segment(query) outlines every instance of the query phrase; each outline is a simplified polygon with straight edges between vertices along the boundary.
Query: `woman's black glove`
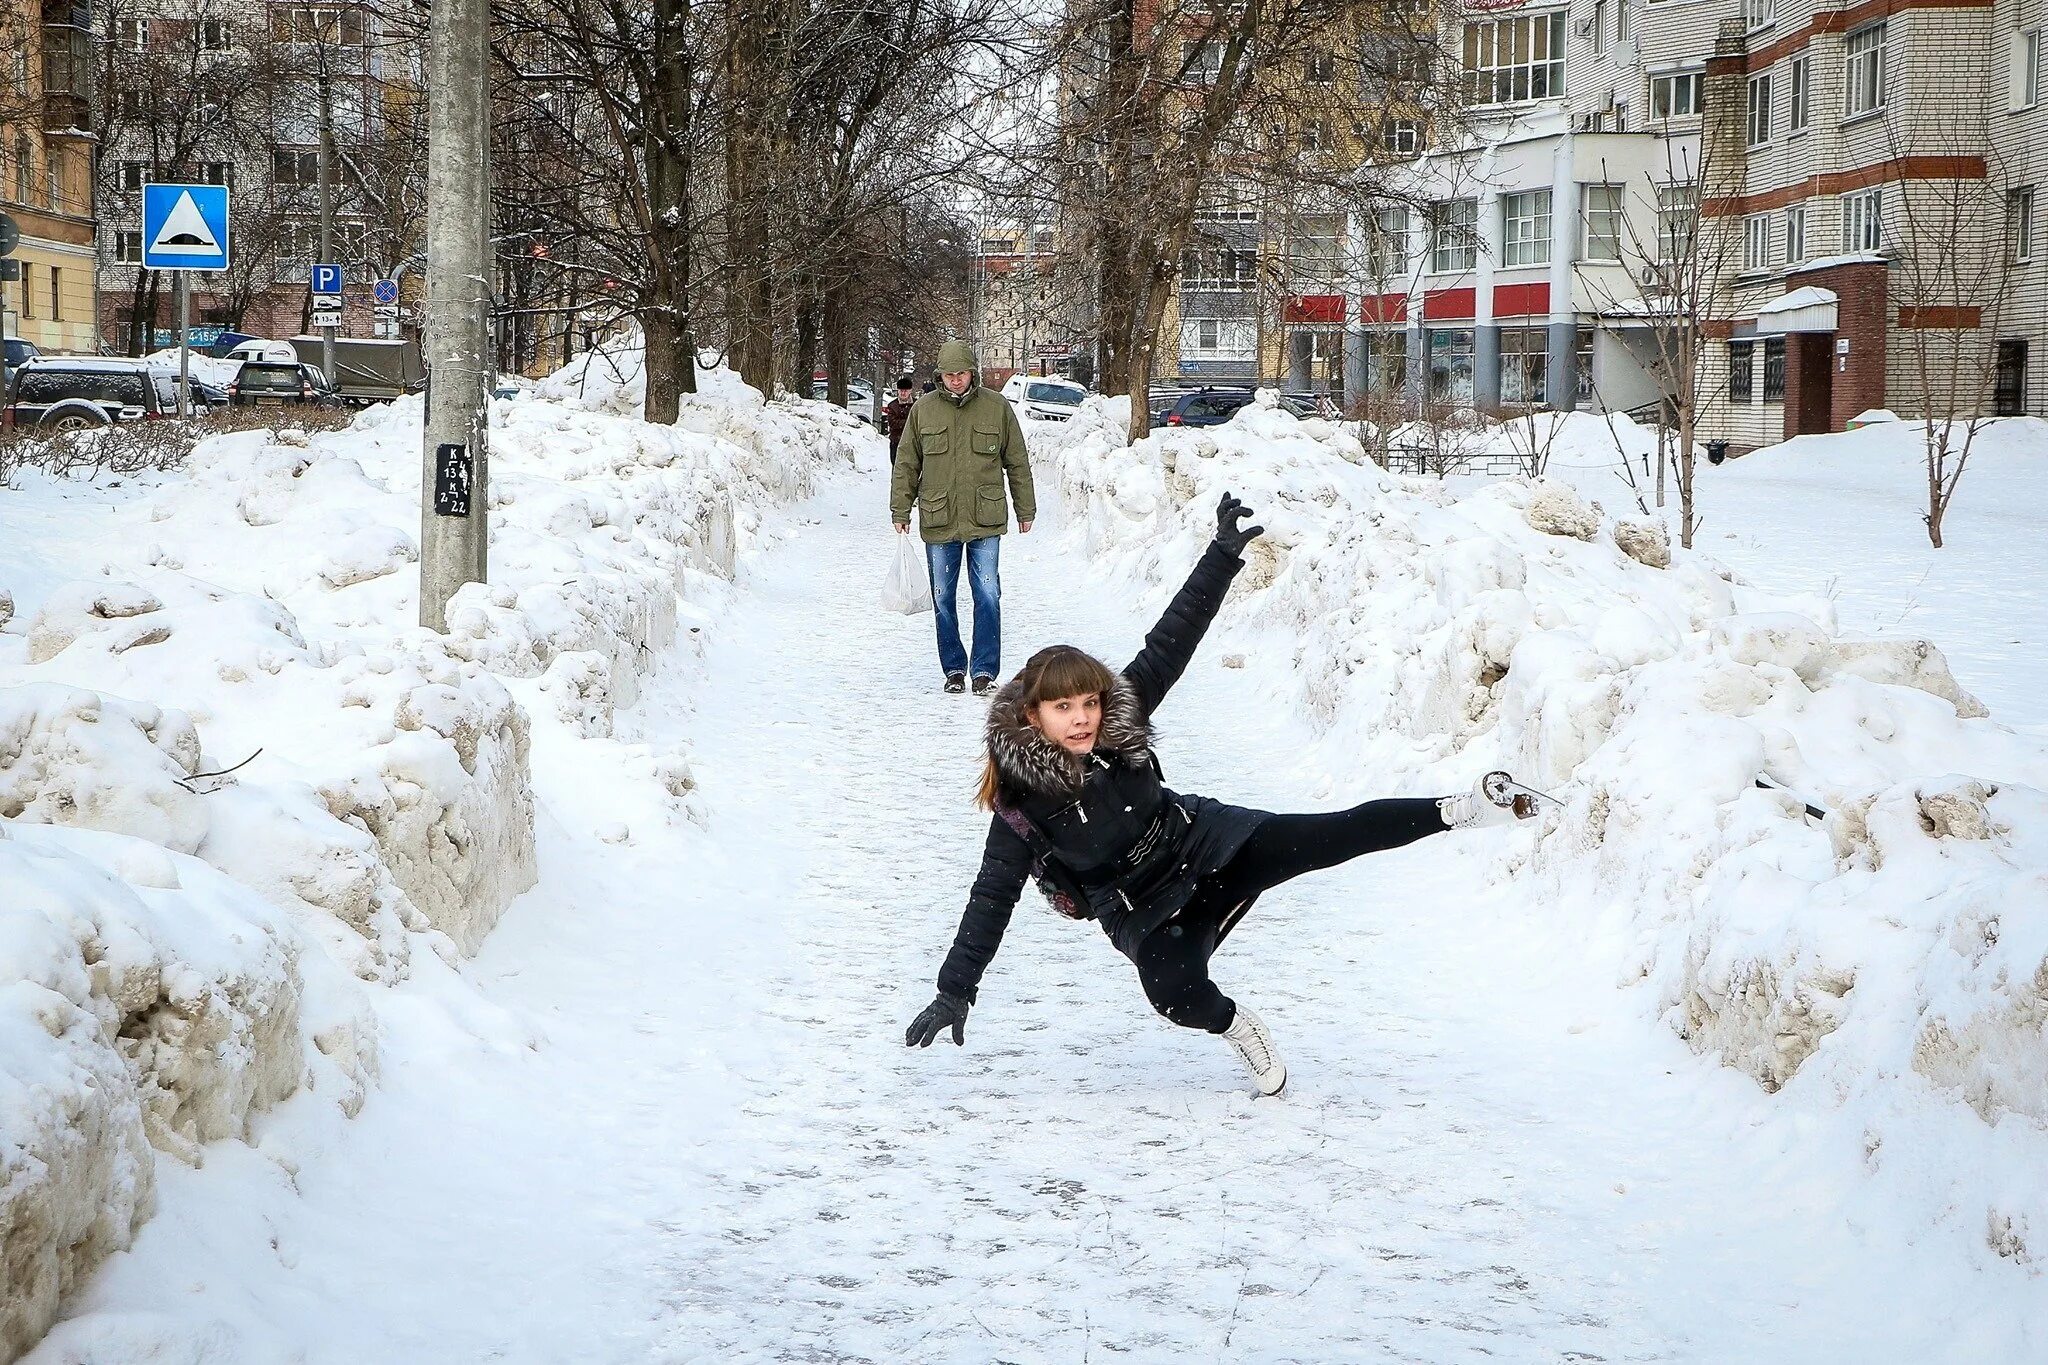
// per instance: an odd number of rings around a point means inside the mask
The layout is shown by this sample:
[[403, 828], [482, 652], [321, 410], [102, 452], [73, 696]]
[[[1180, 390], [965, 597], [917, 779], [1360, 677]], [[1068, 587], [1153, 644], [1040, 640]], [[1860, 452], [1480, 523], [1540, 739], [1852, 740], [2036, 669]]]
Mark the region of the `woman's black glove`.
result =
[[950, 1025], [955, 1045], [964, 1045], [964, 1024], [969, 1008], [968, 1001], [941, 992], [916, 1018], [906, 1031], [906, 1046], [927, 1047]]
[[1234, 557], [1241, 557], [1244, 549], [1250, 541], [1263, 533], [1263, 527], [1255, 525], [1244, 529], [1239, 524], [1252, 515], [1248, 507], [1226, 491], [1218, 505], [1216, 543]]

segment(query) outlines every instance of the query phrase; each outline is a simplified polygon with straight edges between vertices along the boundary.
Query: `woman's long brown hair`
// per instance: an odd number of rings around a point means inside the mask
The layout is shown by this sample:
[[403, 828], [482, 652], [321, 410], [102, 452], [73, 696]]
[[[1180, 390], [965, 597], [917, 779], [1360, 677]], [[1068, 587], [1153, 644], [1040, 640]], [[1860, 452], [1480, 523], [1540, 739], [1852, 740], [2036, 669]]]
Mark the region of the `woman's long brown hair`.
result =
[[[1070, 645], [1056, 645], [1040, 650], [1030, 658], [1013, 683], [1018, 687], [1017, 709], [1028, 723], [1031, 710], [1044, 701], [1076, 696], [1095, 695], [1105, 699], [1116, 677], [1109, 668], [1088, 653]], [[981, 809], [994, 809], [1002, 781], [992, 751], [986, 753], [975, 802]]]

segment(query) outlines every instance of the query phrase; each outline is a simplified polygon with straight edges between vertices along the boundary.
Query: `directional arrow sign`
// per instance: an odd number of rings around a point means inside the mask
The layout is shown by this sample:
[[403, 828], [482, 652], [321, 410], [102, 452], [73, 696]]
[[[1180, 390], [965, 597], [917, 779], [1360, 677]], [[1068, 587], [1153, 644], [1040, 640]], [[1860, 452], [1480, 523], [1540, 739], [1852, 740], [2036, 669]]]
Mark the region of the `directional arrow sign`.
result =
[[217, 272], [228, 269], [230, 192], [226, 186], [165, 184], [143, 185], [143, 265], [147, 268]]
[[343, 268], [341, 264], [325, 263], [312, 265], [310, 290], [315, 296], [337, 296], [343, 294]]

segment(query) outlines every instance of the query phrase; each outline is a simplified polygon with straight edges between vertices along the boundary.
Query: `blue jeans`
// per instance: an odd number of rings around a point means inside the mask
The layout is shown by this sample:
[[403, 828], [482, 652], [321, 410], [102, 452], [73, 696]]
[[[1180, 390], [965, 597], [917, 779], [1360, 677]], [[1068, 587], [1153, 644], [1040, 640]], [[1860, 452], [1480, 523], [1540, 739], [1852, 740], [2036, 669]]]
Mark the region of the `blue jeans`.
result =
[[[999, 536], [992, 535], [967, 542], [944, 542], [926, 545], [935, 611], [938, 648], [942, 670], [947, 675], [970, 672], [976, 677], [998, 677], [1000, 664], [1000, 619]], [[957, 606], [957, 591], [963, 552], [967, 562], [970, 592], [973, 602], [973, 647], [971, 667], [960, 636]]]

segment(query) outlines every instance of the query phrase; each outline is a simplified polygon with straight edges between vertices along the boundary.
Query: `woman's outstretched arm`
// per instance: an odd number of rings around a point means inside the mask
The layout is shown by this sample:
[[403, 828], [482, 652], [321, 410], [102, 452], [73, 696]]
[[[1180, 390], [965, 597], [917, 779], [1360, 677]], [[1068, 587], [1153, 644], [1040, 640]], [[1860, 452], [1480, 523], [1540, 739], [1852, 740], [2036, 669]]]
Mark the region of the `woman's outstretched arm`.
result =
[[938, 975], [938, 991], [971, 1004], [976, 998], [979, 981], [996, 954], [1029, 875], [1031, 858], [1028, 846], [1000, 817], [992, 817], [981, 864], [951, 947]]
[[1240, 524], [1251, 516], [1250, 510], [1227, 492], [1218, 506], [1218, 528], [1216, 536], [1147, 637], [1141, 650], [1122, 672], [1138, 697], [1142, 710], [1149, 715], [1182, 675], [1221, 605], [1232, 581], [1243, 565], [1242, 549], [1263, 530], [1260, 526], [1244, 527]]

